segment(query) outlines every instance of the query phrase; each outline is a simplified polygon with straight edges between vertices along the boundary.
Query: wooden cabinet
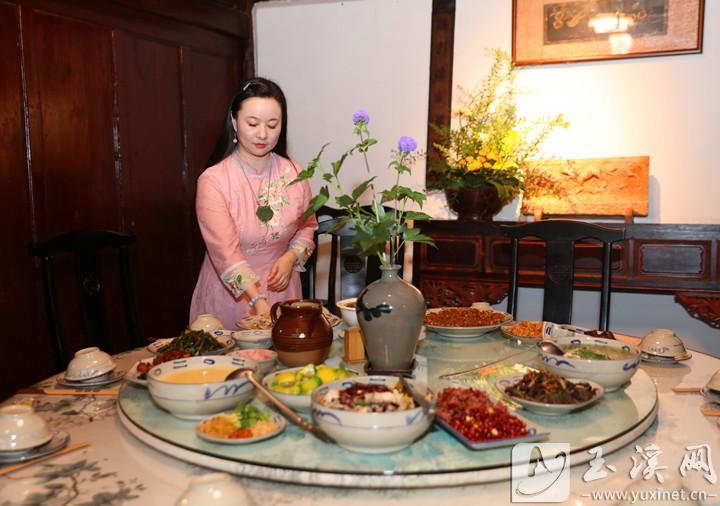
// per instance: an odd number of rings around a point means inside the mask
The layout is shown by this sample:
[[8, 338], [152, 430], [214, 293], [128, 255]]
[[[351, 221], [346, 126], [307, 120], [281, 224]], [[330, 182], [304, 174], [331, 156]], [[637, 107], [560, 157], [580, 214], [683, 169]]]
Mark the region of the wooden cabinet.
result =
[[[714, 327], [720, 328], [720, 282], [718, 249], [720, 241], [720, 225], [632, 224], [626, 225], [608, 223], [604, 225], [625, 228], [627, 240], [614, 245], [612, 253], [612, 291], [676, 294], [675, 299], [687, 309], [690, 314]], [[436, 241], [437, 249], [421, 244], [414, 245], [413, 268], [413, 283], [422, 291], [430, 307], [464, 305], [480, 300], [497, 303], [507, 296], [510, 259], [510, 242], [499, 233], [499, 223], [486, 223], [435, 220], [416, 224]], [[575, 287], [599, 290], [602, 246], [589, 241], [575, 246]], [[520, 282], [522, 286], [542, 286], [544, 277], [544, 243], [529, 238], [521, 242], [520, 255]]]

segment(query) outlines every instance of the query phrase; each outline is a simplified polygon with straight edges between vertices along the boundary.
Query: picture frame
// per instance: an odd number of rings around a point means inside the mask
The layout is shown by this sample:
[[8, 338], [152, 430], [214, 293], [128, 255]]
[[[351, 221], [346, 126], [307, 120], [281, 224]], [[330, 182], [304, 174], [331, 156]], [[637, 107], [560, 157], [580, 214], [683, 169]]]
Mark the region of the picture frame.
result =
[[512, 60], [517, 65], [533, 65], [616, 59], [702, 52], [704, 8], [704, 0], [513, 0], [512, 23]]

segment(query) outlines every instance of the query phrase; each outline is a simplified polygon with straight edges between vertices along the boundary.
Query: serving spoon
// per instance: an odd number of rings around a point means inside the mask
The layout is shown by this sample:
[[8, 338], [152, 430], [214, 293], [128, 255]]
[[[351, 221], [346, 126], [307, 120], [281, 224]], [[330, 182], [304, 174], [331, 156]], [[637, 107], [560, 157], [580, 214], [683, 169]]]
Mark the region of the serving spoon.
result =
[[565, 351], [553, 342], [548, 340], [544, 340], [537, 343], [537, 347], [544, 352], [547, 353], [559, 356], [563, 356], [565, 353]]
[[332, 443], [336, 443], [336, 441], [324, 431], [315, 425], [308, 422], [276, 397], [261, 383], [253, 375], [255, 369], [247, 368], [239, 368], [230, 372], [226, 377], [224, 381], [230, 381], [241, 378], [245, 378], [249, 381], [271, 401], [280, 411], [303, 429], [311, 433], [319, 439], [325, 442]]

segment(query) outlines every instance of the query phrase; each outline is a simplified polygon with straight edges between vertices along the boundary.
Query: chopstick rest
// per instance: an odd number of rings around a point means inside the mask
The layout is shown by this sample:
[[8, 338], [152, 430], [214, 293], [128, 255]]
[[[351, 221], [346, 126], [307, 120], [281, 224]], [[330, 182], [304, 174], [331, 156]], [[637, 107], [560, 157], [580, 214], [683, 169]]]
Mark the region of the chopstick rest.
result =
[[45, 455], [0, 469], [0, 476], [8, 474], [39, 462], [72, 452], [90, 445], [90, 442], [78, 442], [70, 444], [63, 449], [56, 452]]
[[710, 416], [720, 416], [720, 409], [706, 408], [701, 408], [700, 410], [703, 415]]
[[700, 393], [701, 391], [701, 387], [687, 386], [677, 386], [672, 388], [673, 392], [680, 393]]

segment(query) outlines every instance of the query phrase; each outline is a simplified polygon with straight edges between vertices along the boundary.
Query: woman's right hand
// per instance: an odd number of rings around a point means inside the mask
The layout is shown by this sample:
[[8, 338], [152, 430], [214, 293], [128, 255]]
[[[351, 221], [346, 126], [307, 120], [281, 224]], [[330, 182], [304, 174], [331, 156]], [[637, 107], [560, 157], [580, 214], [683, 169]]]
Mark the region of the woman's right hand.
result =
[[255, 311], [257, 315], [264, 315], [269, 316], [270, 312], [270, 306], [267, 301], [268, 300], [262, 299], [261, 299], [256, 302], [255, 307]]

